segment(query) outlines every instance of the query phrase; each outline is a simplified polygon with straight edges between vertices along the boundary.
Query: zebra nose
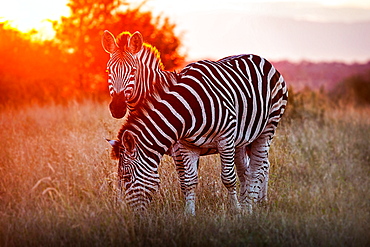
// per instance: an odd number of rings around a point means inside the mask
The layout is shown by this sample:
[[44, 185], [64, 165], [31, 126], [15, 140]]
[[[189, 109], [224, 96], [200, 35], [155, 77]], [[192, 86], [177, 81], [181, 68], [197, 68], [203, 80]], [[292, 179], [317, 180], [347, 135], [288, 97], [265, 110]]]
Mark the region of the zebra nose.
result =
[[109, 105], [109, 108], [112, 116], [115, 118], [119, 119], [124, 117], [126, 113], [127, 109], [126, 97], [125, 96], [124, 92], [116, 93], [114, 92], [112, 96], [112, 99]]

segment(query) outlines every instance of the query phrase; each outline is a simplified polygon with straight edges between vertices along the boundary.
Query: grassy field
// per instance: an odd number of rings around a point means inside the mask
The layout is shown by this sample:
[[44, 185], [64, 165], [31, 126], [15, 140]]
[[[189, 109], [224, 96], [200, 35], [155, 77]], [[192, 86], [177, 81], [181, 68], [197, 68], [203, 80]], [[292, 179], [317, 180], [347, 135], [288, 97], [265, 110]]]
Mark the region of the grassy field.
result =
[[370, 109], [360, 109], [345, 107], [336, 109], [313, 104], [308, 105], [296, 100], [279, 127], [271, 149], [270, 159], [271, 165], [268, 203], [258, 206], [252, 215], [232, 215], [227, 212], [226, 193], [219, 176], [220, 171], [218, 156], [209, 156], [201, 159], [196, 217], [186, 217], [183, 213], [184, 204], [172, 160], [165, 155], [160, 167], [161, 189], [147, 213], [141, 216], [132, 215], [125, 205], [116, 202], [116, 178], [117, 162], [110, 159], [110, 146], [103, 138], [114, 138], [120, 126], [120, 121], [111, 118], [107, 105], [93, 102], [72, 103], [67, 106], [52, 105], [18, 110], [3, 108], [0, 113], [0, 136], [1, 140], [0, 159], [0, 246], [370, 246], [370, 179]]

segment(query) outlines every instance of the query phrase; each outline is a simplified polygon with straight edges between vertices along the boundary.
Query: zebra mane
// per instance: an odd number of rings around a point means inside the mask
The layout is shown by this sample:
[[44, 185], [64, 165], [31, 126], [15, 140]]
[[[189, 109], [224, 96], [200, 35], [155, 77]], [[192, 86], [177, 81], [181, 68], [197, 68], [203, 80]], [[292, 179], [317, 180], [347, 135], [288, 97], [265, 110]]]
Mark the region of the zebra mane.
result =
[[143, 43], [143, 52], [146, 52], [151, 55], [155, 58], [158, 64], [158, 68], [161, 70], [164, 70], [164, 66], [162, 62], [160, 57], [160, 53], [157, 48], [147, 43]]

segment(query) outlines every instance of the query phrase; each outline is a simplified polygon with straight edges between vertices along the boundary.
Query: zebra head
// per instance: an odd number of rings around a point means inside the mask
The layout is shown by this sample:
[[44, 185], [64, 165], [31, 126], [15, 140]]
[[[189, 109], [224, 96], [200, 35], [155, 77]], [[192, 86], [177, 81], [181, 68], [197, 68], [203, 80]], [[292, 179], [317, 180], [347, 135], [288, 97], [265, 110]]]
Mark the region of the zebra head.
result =
[[109, 105], [111, 113], [114, 118], [123, 118], [127, 109], [127, 101], [130, 97], [133, 91], [135, 84], [135, 77], [137, 66], [134, 57], [141, 49], [143, 45], [143, 39], [140, 33], [136, 32], [133, 34], [126, 32], [119, 34], [116, 39], [109, 31], [105, 30], [102, 36], [102, 45], [105, 51], [110, 54], [110, 58], [107, 64], [108, 79], [109, 91], [112, 98], [110, 105]]
[[137, 136], [130, 131], [127, 130], [122, 133], [121, 141], [107, 140], [113, 147], [112, 156], [117, 156], [118, 154], [119, 164], [118, 169], [119, 189], [124, 191], [124, 199], [129, 206], [136, 211], [145, 210], [149, 204], [153, 197], [153, 195], [159, 188], [158, 164], [146, 164], [145, 154], [137, 143]]

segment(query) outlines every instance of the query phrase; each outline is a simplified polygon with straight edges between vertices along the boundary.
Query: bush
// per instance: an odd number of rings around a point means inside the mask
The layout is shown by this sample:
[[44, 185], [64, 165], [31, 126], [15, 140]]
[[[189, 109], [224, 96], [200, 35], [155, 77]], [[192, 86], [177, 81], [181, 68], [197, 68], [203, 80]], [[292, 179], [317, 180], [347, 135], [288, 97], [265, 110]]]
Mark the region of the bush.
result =
[[346, 104], [352, 103], [358, 106], [366, 105], [370, 105], [370, 70], [364, 74], [360, 74], [349, 77], [341, 82], [336, 87], [333, 91], [331, 95], [334, 100], [338, 102], [342, 102]]
[[331, 105], [328, 99], [323, 90], [317, 91], [313, 91], [307, 88], [301, 91], [297, 92], [292, 88], [289, 88], [289, 92], [288, 103], [287, 107], [286, 112], [283, 117], [284, 121], [290, 121], [314, 119], [320, 120], [324, 120], [324, 115], [326, 111]]

